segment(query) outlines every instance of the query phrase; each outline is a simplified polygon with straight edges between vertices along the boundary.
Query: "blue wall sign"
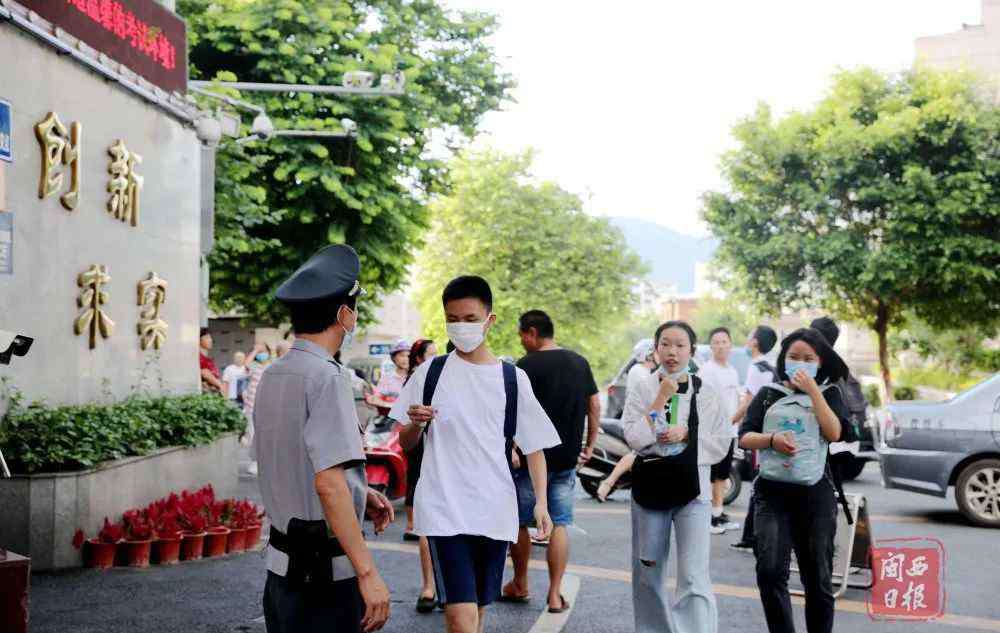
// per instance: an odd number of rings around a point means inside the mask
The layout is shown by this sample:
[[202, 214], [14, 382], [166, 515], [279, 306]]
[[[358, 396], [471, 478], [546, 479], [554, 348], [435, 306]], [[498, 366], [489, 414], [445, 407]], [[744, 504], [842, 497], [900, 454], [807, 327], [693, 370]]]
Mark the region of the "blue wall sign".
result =
[[13, 225], [14, 214], [9, 212], [0, 212], [0, 275], [11, 275], [13, 272]]
[[9, 102], [0, 99], [0, 159], [8, 162], [12, 162], [12, 135], [11, 112], [11, 106]]

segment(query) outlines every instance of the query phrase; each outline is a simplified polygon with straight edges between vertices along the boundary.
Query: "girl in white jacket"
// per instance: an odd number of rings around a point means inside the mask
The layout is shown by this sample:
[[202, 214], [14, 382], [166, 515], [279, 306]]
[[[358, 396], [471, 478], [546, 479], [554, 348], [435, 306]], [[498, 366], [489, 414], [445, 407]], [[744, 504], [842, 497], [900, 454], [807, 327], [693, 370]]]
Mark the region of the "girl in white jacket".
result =
[[[637, 633], [716, 633], [718, 616], [709, 573], [711, 500], [710, 467], [725, 458], [730, 440], [729, 424], [717, 393], [686, 371], [697, 340], [693, 329], [684, 321], [669, 321], [659, 326], [654, 337], [660, 369], [638, 380], [627, 395], [623, 418], [626, 440], [638, 455], [633, 471], [632, 537], [633, 559], [633, 600]], [[672, 600], [667, 589], [667, 567], [670, 551], [670, 535], [676, 529], [678, 570], [676, 598]]]

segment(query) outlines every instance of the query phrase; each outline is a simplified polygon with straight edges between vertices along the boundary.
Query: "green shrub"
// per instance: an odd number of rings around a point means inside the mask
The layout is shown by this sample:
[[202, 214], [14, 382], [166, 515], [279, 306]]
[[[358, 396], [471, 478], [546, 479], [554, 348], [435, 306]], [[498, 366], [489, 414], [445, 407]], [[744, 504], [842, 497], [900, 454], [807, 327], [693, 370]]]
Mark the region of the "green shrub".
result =
[[959, 392], [976, 384], [984, 378], [984, 374], [976, 372], [955, 373], [939, 367], [922, 367], [901, 369], [893, 373], [894, 377], [899, 380], [901, 384], [925, 386], [945, 391]]
[[878, 386], [879, 385], [871, 384], [864, 387], [864, 395], [869, 404], [873, 408], [878, 408], [882, 406], [881, 392]]
[[207, 444], [226, 432], [243, 431], [246, 419], [241, 411], [221, 397], [207, 394], [190, 395], [158, 397], [134, 397], [112, 404], [91, 404], [51, 407], [38, 403], [23, 407], [18, 398], [13, 396], [9, 411], [0, 422], [0, 447], [14, 472], [24, 473], [81, 470], [105, 461], [146, 454], [156, 449], [172, 446], [190, 446]]
[[893, 388], [893, 396], [895, 400], [915, 400], [917, 396], [917, 392], [914, 387], [907, 385], [901, 385]]

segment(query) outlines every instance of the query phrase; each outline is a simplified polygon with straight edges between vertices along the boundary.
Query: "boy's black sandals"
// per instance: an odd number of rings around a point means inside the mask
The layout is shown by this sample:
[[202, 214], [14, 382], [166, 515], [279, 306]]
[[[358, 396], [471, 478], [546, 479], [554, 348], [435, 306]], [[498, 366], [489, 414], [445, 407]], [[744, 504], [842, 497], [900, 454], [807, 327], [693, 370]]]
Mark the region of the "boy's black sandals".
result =
[[438, 604], [436, 597], [428, 597], [420, 596], [417, 602], [416, 609], [418, 613], [426, 614], [434, 611]]
[[557, 614], [565, 612], [569, 609], [569, 605], [564, 596], [560, 595], [561, 607], [549, 607], [548, 612], [552, 614]]

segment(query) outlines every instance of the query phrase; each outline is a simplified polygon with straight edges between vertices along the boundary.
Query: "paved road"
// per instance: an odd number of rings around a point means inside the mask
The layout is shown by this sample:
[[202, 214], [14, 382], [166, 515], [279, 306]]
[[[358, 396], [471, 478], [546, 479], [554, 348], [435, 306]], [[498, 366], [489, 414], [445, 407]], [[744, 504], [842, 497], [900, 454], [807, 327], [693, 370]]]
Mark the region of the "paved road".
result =
[[[171, 632], [262, 632], [260, 599], [263, 583], [262, 560], [257, 553], [219, 559], [146, 570], [115, 569], [105, 573], [86, 571], [34, 575], [32, 593], [32, 632], [37, 633], [144, 631]], [[940, 622], [909, 625], [917, 629], [937, 632], [1000, 631], [1000, 602], [997, 598], [997, 573], [1000, 569], [999, 532], [965, 525], [951, 500], [881, 489], [876, 465], [870, 464], [859, 480], [847, 485], [848, 491], [867, 495], [876, 539], [933, 536], [944, 543], [947, 554], [947, 616]], [[633, 630], [629, 570], [629, 524], [627, 495], [620, 494], [603, 506], [583, 497], [577, 503], [577, 526], [571, 533], [573, 551], [571, 573], [580, 588], [562, 631], [576, 632], [625, 633]], [[736, 540], [735, 532], [713, 537], [712, 572], [720, 610], [720, 632], [766, 630], [754, 583], [753, 556], [732, 551], [727, 545]], [[417, 615], [413, 608], [420, 582], [415, 548], [401, 542], [402, 520], [373, 543], [378, 564], [394, 595], [393, 617], [386, 631], [424, 633], [443, 631], [443, 615]], [[555, 633], [563, 622], [542, 614], [547, 579], [544, 569], [544, 551], [536, 546], [534, 556], [539, 561], [531, 573], [532, 591], [537, 598], [528, 606], [496, 605], [490, 615], [486, 631], [512, 633]], [[836, 630], [854, 633], [897, 631], [904, 625], [871, 621], [865, 612], [865, 592], [852, 589], [838, 603]], [[746, 510], [747, 490], [729, 509], [736, 515]], [[243, 481], [246, 496], [256, 497], [255, 481]], [[800, 631], [805, 631], [801, 606], [796, 608]]]

